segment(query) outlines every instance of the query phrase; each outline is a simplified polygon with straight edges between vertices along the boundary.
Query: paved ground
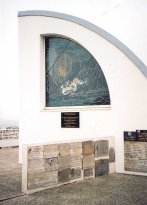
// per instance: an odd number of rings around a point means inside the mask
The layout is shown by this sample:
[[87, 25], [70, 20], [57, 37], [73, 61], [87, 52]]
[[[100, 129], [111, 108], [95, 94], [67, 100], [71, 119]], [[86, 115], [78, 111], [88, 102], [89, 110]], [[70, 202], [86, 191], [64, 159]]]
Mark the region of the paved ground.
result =
[[0, 204], [7, 205], [147, 205], [147, 177], [139, 176], [128, 175], [118, 174], [109, 175], [93, 179], [85, 180], [81, 182], [66, 185], [55, 188], [50, 189], [36, 193], [28, 195], [23, 195], [21, 192], [21, 166], [17, 164], [18, 149], [6, 149], [4, 150], [0, 150]]

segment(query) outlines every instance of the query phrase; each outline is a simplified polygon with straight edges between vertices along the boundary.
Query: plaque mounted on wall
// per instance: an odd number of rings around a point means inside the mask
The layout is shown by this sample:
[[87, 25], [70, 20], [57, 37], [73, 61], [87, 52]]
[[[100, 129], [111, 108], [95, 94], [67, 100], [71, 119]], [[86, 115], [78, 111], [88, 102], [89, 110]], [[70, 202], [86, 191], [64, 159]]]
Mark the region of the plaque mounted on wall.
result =
[[64, 128], [78, 128], [80, 127], [79, 118], [79, 112], [62, 112], [61, 115], [61, 127]]
[[138, 141], [145, 142], [147, 142], [147, 130], [137, 130], [136, 133]]
[[136, 132], [132, 131], [124, 131], [124, 141], [137, 141], [137, 137]]

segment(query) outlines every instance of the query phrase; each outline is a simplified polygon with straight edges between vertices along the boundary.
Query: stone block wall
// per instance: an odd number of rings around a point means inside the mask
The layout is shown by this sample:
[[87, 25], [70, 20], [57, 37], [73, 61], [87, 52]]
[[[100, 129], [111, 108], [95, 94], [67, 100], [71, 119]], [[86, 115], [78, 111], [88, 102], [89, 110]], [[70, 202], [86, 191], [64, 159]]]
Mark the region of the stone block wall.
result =
[[24, 193], [30, 193], [44, 189], [54, 187], [68, 183], [72, 183], [73, 182], [96, 177], [107, 174], [115, 172], [115, 159], [114, 142], [112, 137], [107, 139], [101, 139], [95, 141], [91, 140], [79, 142], [74, 142], [54, 144], [37, 145], [27, 146], [23, 148], [23, 153], [24, 157], [23, 162], [23, 172], [22, 176], [23, 190]]

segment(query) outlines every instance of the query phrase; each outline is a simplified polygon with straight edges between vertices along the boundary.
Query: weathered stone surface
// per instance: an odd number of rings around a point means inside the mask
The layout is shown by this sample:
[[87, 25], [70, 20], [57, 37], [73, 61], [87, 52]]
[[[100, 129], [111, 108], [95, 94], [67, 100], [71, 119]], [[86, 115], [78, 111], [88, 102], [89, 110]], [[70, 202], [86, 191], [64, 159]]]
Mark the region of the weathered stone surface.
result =
[[95, 141], [95, 157], [101, 157], [108, 156], [109, 152], [108, 154], [108, 140], [98, 140], [100, 141]]
[[95, 163], [95, 175], [96, 177], [110, 173], [109, 172], [109, 160], [107, 159], [99, 159], [101, 160], [96, 160]]
[[71, 179], [71, 169], [69, 168], [65, 169], [64, 169], [60, 171], [58, 171], [58, 183], [62, 183], [69, 182]]
[[82, 156], [80, 155], [74, 155], [72, 156], [71, 157], [71, 167], [74, 168], [78, 168], [76, 167], [82, 168]]
[[79, 178], [83, 177], [82, 176], [82, 169], [80, 168], [72, 168], [71, 171], [71, 180]]
[[68, 168], [72, 167], [71, 166], [71, 156], [61, 156], [63, 157], [59, 157], [58, 160], [58, 169], [60, 170]]
[[71, 143], [71, 155], [81, 155], [82, 153], [82, 142], [75, 142]]
[[125, 164], [125, 170], [127, 171], [140, 172], [147, 173], [147, 142], [129, 142], [125, 141], [124, 145], [125, 157], [125, 161], [124, 166]]
[[28, 160], [28, 173], [33, 173], [44, 172], [45, 170], [45, 165], [44, 167], [45, 164], [44, 159], [32, 159]]
[[83, 142], [82, 143], [82, 153], [84, 156], [89, 155], [95, 154], [94, 153], [94, 146], [93, 141], [85, 141]]
[[44, 145], [43, 150], [44, 154], [44, 158], [49, 158], [58, 157], [59, 153], [59, 146], [56, 144], [52, 144], [48, 145]]
[[59, 156], [66, 156], [71, 154], [71, 150], [70, 143], [62, 143], [64, 144], [60, 144], [59, 147]]
[[94, 176], [94, 169], [92, 168], [88, 169], [83, 170], [84, 179], [85, 178], [95, 177]]
[[115, 151], [113, 147], [110, 147], [109, 152], [109, 162], [115, 162]]
[[87, 155], [89, 156], [84, 156], [83, 159], [83, 169], [86, 169], [91, 168], [95, 166], [95, 160], [94, 155]]
[[58, 170], [58, 158], [49, 158], [47, 159], [46, 157], [45, 162], [45, 166], [44, 164], [45, 168], [45, 171], [49, 171], [49, 172]]
[[28, 159], [36, 159], [43, 158], [43, 146], [30, 146], [32, 147], [28, 147]]
[[28, 175], [28, 187], [29, 191], [30, 189], [34, 189], [44, 187], [49, 187], [56, 186], [58, 182], [58, 172], [56, 171], [54, 172], [49, 172], [39, 173], [35, 173]]

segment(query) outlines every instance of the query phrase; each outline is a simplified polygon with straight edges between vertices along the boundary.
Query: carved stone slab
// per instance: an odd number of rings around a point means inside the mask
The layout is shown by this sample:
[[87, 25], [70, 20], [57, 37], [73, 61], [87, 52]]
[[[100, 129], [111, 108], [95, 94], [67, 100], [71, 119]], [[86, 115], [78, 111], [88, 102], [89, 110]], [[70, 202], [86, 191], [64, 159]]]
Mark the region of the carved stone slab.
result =
[[147, 173], [147, 143], [145, 142], [129, 142], [125, 141], [124, 145], [125, 157], [125, 170], [128, 171], [140, 172]]
[[32, 173], [43, 172], [45, 171], [44, 163], [44, 159], [32, 159], [28, 160], [28, 173]]
[[49, 145], [44, 145], [43, 149], [44, 153], [44, 158], [49, 158], [58, 157], [59, 152], [59, 148], [57, 144], [53, 144]]
[[61, 156], [63, 157], [59, 157], [58, 160], [58, 170], [67, 169], [65, 168], [70, 168], [71, 166], [71, 156]]
[[33, 147], [29, 147], [28, 150], [28, 159], [36, 159], [43, 158], [43, 146], [31, 146]]
[[49, 187], [56, 186], [58, 182], [58, 173], [57, 171], [55, 172], [49, 172], [39, 173], [35, 173], [28, 175], [28, 189], [34, 189], [44, 187]]
[[115, 151], [113, 147], [110, 147], [109, 152], [109, 162], [115, 162]]
[[79, 178], [83, 177], [82, 176], [82, 169], [80, 168], [72, 168], [71, 171], [71, 180]]
[[58, 170], [58, 158], [47, 158], [49, 159], [45, 159], [45, 166], [44, 164], [45, 168], [45, 171], [49, 171], [49, 172]]
[[107, 159], [99, 159], [101, 160], [96, 160], [95, 163], [95, 175], [96, 177], [104, 175], [109, 173], [109, 160]]
[[74, 155], [72, 156], [71, 157], [71, 167], [74, 168], [78, 168], [76, 167], [82, 168], [82, 156], [80, 155]]
[[82, 143], [82, 153], [84, 156], [89, 155], [95, 154], [94, 153], [94, 146], [93, 141], [85, 141], [83, 142]]
[[64, 169], [60, 171], [58, 171], [58, 183], [62, 183], [69, 182], [71, 179], [71, 169], [69, 168], [65, 169]]
[[95, 157], [99, 157], [108, 156], [109, 152], [108, 154], [108, 140], [98, 140], [100, 141], [96, 141], [95, 144]]
[[84, 156], [83, 159], [83, 169], [86, 169], [91, 168], [95, 166], [95, 160], [94, 155], [90, 155], [88, 156]]
[[64, 144], [60, 144], [59, 147], [59, 156], [66, 156], [71, 154], [71, 148], [69, 143], [62, 143]]
[[71, 143], [71, 155], [81, 155], [82, 153], [82, 142], [73, 142], [75, 143]]
[[83, 170], [83, 172], [84, 178], [89, 178], [94, 177], [94, 169], [92, 168], [88, 169]]

